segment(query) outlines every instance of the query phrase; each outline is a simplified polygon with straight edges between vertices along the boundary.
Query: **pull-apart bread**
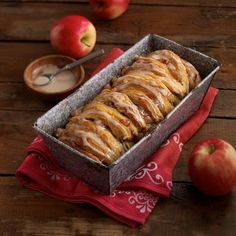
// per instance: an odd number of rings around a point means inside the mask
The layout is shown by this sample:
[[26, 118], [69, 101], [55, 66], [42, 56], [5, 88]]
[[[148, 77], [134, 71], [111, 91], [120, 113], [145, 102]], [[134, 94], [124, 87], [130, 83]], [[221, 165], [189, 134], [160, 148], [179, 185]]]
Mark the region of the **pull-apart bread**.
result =
[[92, 101], [83, 107], [78, 109], [73, 112], [65, 128], [58, 128], [55, 135], [59, 140], [98, 162], [108, 165], [112, 163], [116, 160], [144, 135], [151, 126], [161, 121], [201, 80], [200, 75], [193, 65], [181, 58], [173, 52], [168, 50], [157, 50], [146, 56], [137, 56], [132, 65], [124, 68], [121, 72], [121, 76], [112, 80]]

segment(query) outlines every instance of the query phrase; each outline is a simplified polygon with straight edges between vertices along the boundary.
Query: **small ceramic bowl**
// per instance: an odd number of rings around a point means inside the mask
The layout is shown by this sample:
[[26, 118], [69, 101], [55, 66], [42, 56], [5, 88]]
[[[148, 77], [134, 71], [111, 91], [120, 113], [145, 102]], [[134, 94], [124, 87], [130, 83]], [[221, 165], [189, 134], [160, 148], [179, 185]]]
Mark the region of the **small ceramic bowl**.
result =
[[57, 101], [62, 99], [66, 97], [73, 92], [84, 82], [85, 78], [85, 72], [83, 66], [81, 65], [74, 68], [70, 71], [76, 76], [77, 81], [73, 86], [68, 89], [58, 92], [53, 93], [51, 92], [46, 92], [38, 89], [38, 87], [33, 85], [33, 80], [35, 76], [35, 71], [39, 68], [45, 65], [55, 65], [60, 68], [61, 68], [67, 64], [71, 63], [76, 60], [75, 59], [62, 55], [47, 55], [49, 56], [44, 56], [37, 59], [29, 64], [26, 68], [24, 72], [24, 81], [28, 89], [35, 94], [41, 98], [47, 100], [53, 101]]

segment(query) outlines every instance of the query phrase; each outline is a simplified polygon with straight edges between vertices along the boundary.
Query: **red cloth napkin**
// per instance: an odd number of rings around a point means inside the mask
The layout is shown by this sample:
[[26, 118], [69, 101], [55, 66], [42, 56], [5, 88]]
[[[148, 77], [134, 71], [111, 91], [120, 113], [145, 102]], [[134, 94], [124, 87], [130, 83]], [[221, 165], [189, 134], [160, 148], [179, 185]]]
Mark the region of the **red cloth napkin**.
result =
[[[16, 175], [17, 179], [26, 187], [42, 192], [50, 196], [70, 202], [79, 203], [88, 203], [95, 206], [113, 218], [130, 226], [134, 227], [140, 224], [144, 224], [150, 214], [158, 201], [159, 197], [167, 197], [170, 193], [172, 186], [172, 173], [179, 158], [183, 144], [189, 140], [192, 136], [203, 124], [209, 113], [218, 90], [213, 88], [210, 88], [199, 110], [183, 125], [173, 134], [169, 138], [143, 165], [130, 176], [110, 195], [104, 195], [97, 192], [92, 189], [78, 178], [74, 176], [59, 166], [48, 149], [43, 140], [40, 136], [36, 137], [27, 150], [27, 154], [25, 159], [21, 166], [17, 170]], [[123, 53], [120, 49], [113, 49], [96, 71], [96, 73], [101, 69]]]

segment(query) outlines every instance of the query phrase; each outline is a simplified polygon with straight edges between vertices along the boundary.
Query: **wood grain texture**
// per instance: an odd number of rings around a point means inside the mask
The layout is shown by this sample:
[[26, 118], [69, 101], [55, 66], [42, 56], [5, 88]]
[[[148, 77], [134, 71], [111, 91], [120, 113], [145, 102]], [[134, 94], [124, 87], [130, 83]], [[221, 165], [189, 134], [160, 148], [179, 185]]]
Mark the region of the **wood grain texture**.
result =
[[[13, 83], [15, 84], [7, 83], [0, 83], [0, 110], [13, 111], [46, 111], [56, 104], [56, 102], [52, 102], [44, 101], [37, 97], [29, 91], [23, 83]], [[236, 90], [220, 90], [217, 98], [216, 99], [215, 104], [211, 112], [211, 116], [215, 117], [230, 118], [236, 118]], [[1, 119], [6, 120], [5, 115]]]
[[0, 177], [0, 202], [1, 206], [0, 217], [0, 235], [28, 236], [35, 235], [53, 235], [64, 236], [68, 235], [73, 236], [79, 235], [96, 236], [127, 236], [146, 235], [150, 236], [163, 235], [224, 235], [231, 236], [236, 229], [236, 222], [232, 219], [236, 219], [236, 203], [234, 200], [236, 197], [236, 190], [227, 196], [219, 198], [209, 198], [197, 192], [191, 183], [178, 183], [174, 184], [172, 193], [169, 199], [161, 199], [158, 203], [148, 220], [146, 224], [135, 229], [130, 228], [114, 221], [92, 206], [66, 203], [59, 200], [53, 199], [31, 190], [22, 187], [17, 183], [15, 178], [9, 177]]
[[[0, 42], [1, 53], [0, 54], [0, 82], [23, 82], [23, 74], [24, 70], [29, 63], [35, 59], [41, 56], [52, 54], [56, 53], [52, 48], [49, 43], [20, 43], [14, 42], [8, 43], [4, 42]], [[236, 48], [230, 48], [214, 47], [204, 46], [200, 44], [201, 41], [199, 41], [199, 45], [191, 46], [188, 41], [184, 46], [190, 46], [195, 49], [212, 57], [217, 59], [222, 65], [220, 70], [217, 74], [213, 82], [213, 86], [218, 88], [229, 89], [236, 89], [236, 68], [233, 61], [236, 61]], [[86, 74], [87, 80], [96, 66], [99, 65], [100, 61], [105, 57], [101, 57], [94, 60], [85, 64]], [[133, 45], [124, 45], [120, 44], [116, 45], [108, 44], [97, 44], [95, 48], [104, 48], [106, 55], [113, 47], [118, 47], [124, 50], [126, 50]]]
[[[236, 7], [236, 4], [234, 0], [223, 0], [225, 1], [219, 0], [207, 0], [209, 1], [201, 0], [197, 0], [199, 1], [193, 0], [187, 0], [189, 1], [183, 0], [168, 0], [164, 1], [160, 0], [145, 0], [147, 1], [141, 0], [130, 0], [130, 4], [149, 5], [162, 5], [169, 6], [167, 5], [182, 6], [196, 6], [200, 7], [202, 6], [221, 7]], [[18, 2], [46, 2], [44, 3], [53, 2], [74, 3], [89, 3], [89, 0], [0, 0], [3, 2], [15, 1]]]
[[[54, 50], [49, 43], [23, 43], [13, 42], [9, 43], [4, 42], [0, 42], [1, 53], [0, 56], [0, 82], [12, 82], [23, 83], [23, 76], [24, 70], [30, 62], [42, 56], [54, 54], [58, 54]], [[105, 55], [94, 59], [91, 61], [84, 64], [87, 80], [93, 71], [100, 63], [104, 58], [106, 54], [110, 52], [112, 48], [117, 47], [121, 48], [122, 50], [126, 50], [131, 46], [127, 45], [120, 45], [104, 44], [106, 45], [101, 44], [97, 44], [95, 49], [103, 48], [105, 51]]]
[[[32, 112], [28, 113], [26, 112], [16, 112], [18, 113], [7, 112], [9, 122], [0, 122], [0, 129], [2, 134], [0, 137], [1, 152], [1, 156], [5, 158], [0, 158], [0, 174], [14, 174], [17, 169], [24, 159], [26, 149], [35, 136], [31, 125], [41, 113], [39, 112]], [[235, 134], [236, 130], [236, 120], [230, 119], [222, 121], [222, 119], [209, 118], [205, 123], [189, 142], [184, 146], [181, 156], [180, 160], [175, 170], [174, 181], [188, 181], [189, 179], [187, 172], [187, 159], [194, 145], [206, 138], [212, 137], [216, 137], [221, 138], [236, 146], [236, 138]]]
[[[235, 235], [236, 229], [236, 189], [229, 195], [218, 198], [209, 198], [199, 193], [192, 185], [187, 172], [187, 159], [194, 145], [205, 138], [216, 137], [224, 139], [236, 147], [236, 71], [235, 67], [236, 55], [236, 1], [232, 0], [187, 0], [132, 0], [128, 11], [121, 17], [113, 21], [104, 21], [99, 19], [92, 13], [87, 0], [1, 0], [0, 6], [0, 151], [0, 235], [7, 236], [49, 236], [53, 235], [64, 236], [75, 236], [79, 235], [90, 236], [135, 236], [152, 236], [160, 235], [175, 236], [191, 235], [195, 236], [222, 235], [228, 236]], [[164, 36], [186, 46], [196, 49], [219, 60], [222, 65], [221, 69], [213, 81], [214, 86], [221, 89], [208, 119], [200, 129], [183, 148], [182, 154], [173, 174], [174, 185], [170, 198], [160, 200], [144, 226], [132, 229], [113, 220], [94, 207], [87, 205], [73, 204], [54, 199], [37, 192], [22, 187], [16, 180], [14, 176], [16, 170], [24, 159], [26, 148], [36, 135], [31, 126], [35, 120], [55, 104], [42, 101], [32, 95], [25, 87], [23, 83], [23, 71], [29, 62], [41, 56], [55, 53], [48, 41], [50, 28], [53, 22], [62, 17], [70, 14], [80, 14], [89, 18], [95, 25], [98, 37], [97, 48], [103, 47], [108, 53], [113, 47], [119, 47], [126, 50], [146, 34], [155, 33]], [[88, 79], [92, 72], [103, 58], [99, 58], [85, 65]]]
[[[38, 3], [4, 2], [0, 4], [0, 40], [48, 40], [51, 26], [53, 22], [65, 15], [80, 14], [90, 19], [94, 24], [98, 33], [98, 42], [109, 43], [129, 43], [133, 44], [146, 34], [155, 33], [166, 36], [170, 36], [174, 39], [186, 37], [193, 40], [198, 37], [205, 38], [206, 41], [211, 41], [213, 35], [220, 42], [224, 41], [223, 46], [235, 46], [235, 40], [236, 12], [228, 8], [192, 8], [169, 6], [171, 7], [161, 6], [149, 6], [131, 5], [128, 12], [123, 16], [113, 21], [105, 21], [97, 19], [92, 13], [90, 7], [86, 4], [80, 4], [76, 5], [72, 4]], [[37, 14], [34, 13], [37, 8]]]

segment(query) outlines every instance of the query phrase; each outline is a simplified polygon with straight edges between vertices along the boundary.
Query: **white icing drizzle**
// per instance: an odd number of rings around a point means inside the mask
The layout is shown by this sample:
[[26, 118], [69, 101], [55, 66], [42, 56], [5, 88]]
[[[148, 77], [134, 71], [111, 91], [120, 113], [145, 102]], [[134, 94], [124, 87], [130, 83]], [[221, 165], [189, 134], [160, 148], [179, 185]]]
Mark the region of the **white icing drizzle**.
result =
[[153, 97], [155, 98], [154, 101], [155, 103], [161, 105], [159, 106], [164, 107], [165, 104], [162, 97], [156, 92], [155, 88], [152, 87], [148, 85], [141, 83], [139, 83], [141, 82], [136, 80], [132, 81], [129, 81], [125, 79], [122, 81], [125, 83], [122, 83], [119, 85], [115, 87], [119, 90], [122, 90], [133, 85], [135, 86], [144, 88], [151, 96], [153, 99]]
[[107, 113], [102, 111], [97, 111], [90, 109], [92, 110], [87, 110], [80, 115], [86, 118], [94, 118], [99, 120], [109, 127], [112, 131], [117, 138], [118, 136], [118, 139], [124, 139], [124, 140], [128, 139], [132, 139], [132, 135], [130, 129], [111, 117], [112, 116]]
[[[98, 137], [98, 135], [91, 132], [81, 130], [77, 130], [77, 128], [74, 132], [75, 136], [80, 137], [81, 137], [82, 141], [84, 147], [87, 147], [94, 151], [96, 153], [100, 155], [100, 156], [104, 156], [104, 154], [107, 158], [112, 159], [114, 158], [115, 154], [111, 149], [107, 147], [105, 143]], [[100, 150], [93, 145], [87, 140], [90, 139], [94, 141], [103, 151]]]
[[128, 87], [128, 90], [124, 90], [123, 92], [124, 92], [130, 97], [132, 101], [138, 105], [143, 107], [143, 108], [152, 118], [155, 122], [160, 120], [161, 117], [162, 119], [162, 114], [160, 113], [158, 108], [157, 107], [150, 98], [145, 95], [141, 94], [143, 93], [138, 91], [132, 90], [131, 91]]
[[113, 103], [117, 110], [119, 110], [122, 114], [122, 110], [124, 110], [125, 115], [130, 117], [130, 116], [135, 120], [136, 120], [141, 128], [145, 128], [146, 126], [145, 122], [140, 113], [138, 109], [135, 104], [132, 103], [132, 102], [126, 94], [118, 92], [110, 91], [104, 93], [101, 95], [105, 95], [102, 98], [103, 101], [109, 101]]

